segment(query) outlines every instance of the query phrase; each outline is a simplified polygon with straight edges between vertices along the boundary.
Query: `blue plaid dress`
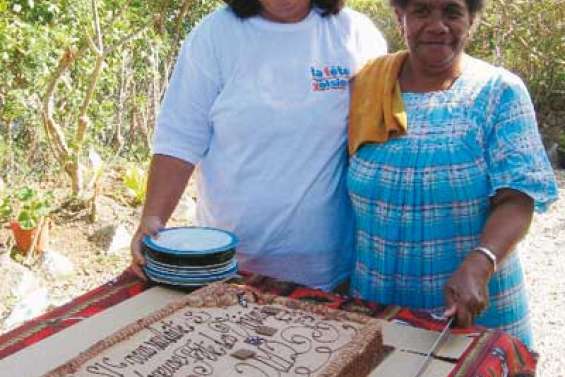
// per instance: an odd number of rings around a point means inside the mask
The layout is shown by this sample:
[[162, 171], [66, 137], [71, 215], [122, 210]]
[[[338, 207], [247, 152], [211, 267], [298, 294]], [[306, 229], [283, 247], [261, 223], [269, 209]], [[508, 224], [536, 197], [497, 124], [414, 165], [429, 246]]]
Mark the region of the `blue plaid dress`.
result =
[[[351, 158], [348, 176], [348, 186], [356, 217], [356, 243], [357, 261], [352, 279], [351, 294], [365, 299], [441, 313], [444, 309], [443, 286], [471, 249], [479, 244], [479, 238], [489, 213], [489, 199], [499, 188], [512, 188], [525, 193], [534, 199], [537, 211], [542, 211], [557, 198], [557, 185], [538, 133], [533, 106], [525, 86], [519, 78], [507, 71], [467, 56], [463, 72], [449, 90], [426, 93], [403, 93], [403, 99], [408, 118], [408, 134], [383, 144], [366, 144]], [[489, 284], [490, 302], [488, 308], [476, 322], [487, 327], [502, 329], [520, 338], [528, 345], [532, 344], [523, 274], [518, 256], [515, 251], [501, 265]]]

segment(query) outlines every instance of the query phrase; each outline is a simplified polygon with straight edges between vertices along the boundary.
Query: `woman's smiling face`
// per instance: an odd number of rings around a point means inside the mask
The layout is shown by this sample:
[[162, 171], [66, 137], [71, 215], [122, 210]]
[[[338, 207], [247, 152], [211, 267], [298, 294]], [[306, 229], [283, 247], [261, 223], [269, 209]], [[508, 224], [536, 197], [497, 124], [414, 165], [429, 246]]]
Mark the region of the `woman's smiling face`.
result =
[[395, 10], [413, 61], [424, 69], [431, 72], [440, 72], [450, 68], [462, 54], [474, 20], [468, 9], [465, 0], [410, 0], [404, 9], [396, 7]]

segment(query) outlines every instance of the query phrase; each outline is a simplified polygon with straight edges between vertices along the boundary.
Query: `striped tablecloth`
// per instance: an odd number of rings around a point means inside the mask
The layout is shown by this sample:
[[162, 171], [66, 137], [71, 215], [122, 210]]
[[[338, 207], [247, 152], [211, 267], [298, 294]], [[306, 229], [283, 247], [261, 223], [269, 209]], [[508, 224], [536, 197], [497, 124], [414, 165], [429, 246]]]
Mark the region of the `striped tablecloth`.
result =
[[[138, 294], [151, 286], [149, 283], [142, 281], [127, 270], [117, 278], [77, 298], [70, 302], [20, 326], [0, 336], [0, 360], [30, 345], [40, 341], [76, 323], [79, 319], [60, 321], [53, 323], [46, 322], [49, 318], [74, 317], [82, 318], [89, 317]], [[521, 377], [534, 376], [538, 357], [518, 340], [502, 332], [476, 327], [470, 329], [454, 331], [460, 333], [473, 334], [475, 338], [472, 344], [461, 358], [449, 377], [484, 377], [507, 376]], [[426, 314], [394, 306], [386, 306], [375, 303], [368, 303], [363, 301], [310, 289], [293, 283], [283, 282], [266, 277], [244, 273], [241, 283], [247, 284], [266, 292], [317, 303], [341, 310], [360, 312], [367, 315], [384, 319], [404, 322], [415, 327], [431, 330], [440, 330], [443, 324]]]

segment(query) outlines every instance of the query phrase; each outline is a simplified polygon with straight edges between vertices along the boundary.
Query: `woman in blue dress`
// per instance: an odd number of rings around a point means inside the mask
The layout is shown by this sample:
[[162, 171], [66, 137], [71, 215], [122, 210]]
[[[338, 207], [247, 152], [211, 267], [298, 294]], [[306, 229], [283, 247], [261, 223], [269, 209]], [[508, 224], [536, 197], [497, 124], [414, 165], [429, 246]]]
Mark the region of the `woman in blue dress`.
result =
[[[509, 332], [531, 347], [532, 339], [523, 274], [516, 247], [527, 232], [534, 210], [543, 211], [558, 197], [556, 182], [538, 133], [534, 109], [525, 85], [518, 77], [506, 70], [466, 55], [463, 48], [484, 5], [482, 0], [391, 0], [408, 50], [394, 80], [407, 121], [406, 132], [381, 143], [360, 140], [352, 141], [348, 186], [356, 217], [356, 239], [357, 261], [351, 283], [352, 294], [365, 299], [430, 311], [441, 315], [454, 316], [458, 325], [464, 327], [475, 323]], [[370, 69], [357, 76], [352, 98], [352, 119], [367, 113], [355, 107], [356, 100], [370, 95], [363, 85], [356, 85]], [[349, 127], [358, 127], [353, 121]]]

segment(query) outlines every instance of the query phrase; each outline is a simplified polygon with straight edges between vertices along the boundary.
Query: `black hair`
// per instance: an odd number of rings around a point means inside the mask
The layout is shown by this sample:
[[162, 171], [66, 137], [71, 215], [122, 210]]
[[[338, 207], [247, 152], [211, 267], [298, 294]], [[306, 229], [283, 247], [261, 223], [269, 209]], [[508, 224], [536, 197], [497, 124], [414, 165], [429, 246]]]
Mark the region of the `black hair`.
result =
[[[235, 13], [239, 18], [247, 18], [260, 14], [262, 7], [258, 0], [223, 0]], [[346, 0], [311, 0], [311, 6], [321, 10], [323, 16], [334, 15], [339, 13], [344, 6]]]
[[[482, 11], [485, 5], [485, 0], [465, 0], [465, 2], [469, 11], [472, 16], [476, 15]], [[411, 0], [390, 0], [390, 4], [394, 7], [399, 7], [397, 8], [405, 9], [410, 1]]]

